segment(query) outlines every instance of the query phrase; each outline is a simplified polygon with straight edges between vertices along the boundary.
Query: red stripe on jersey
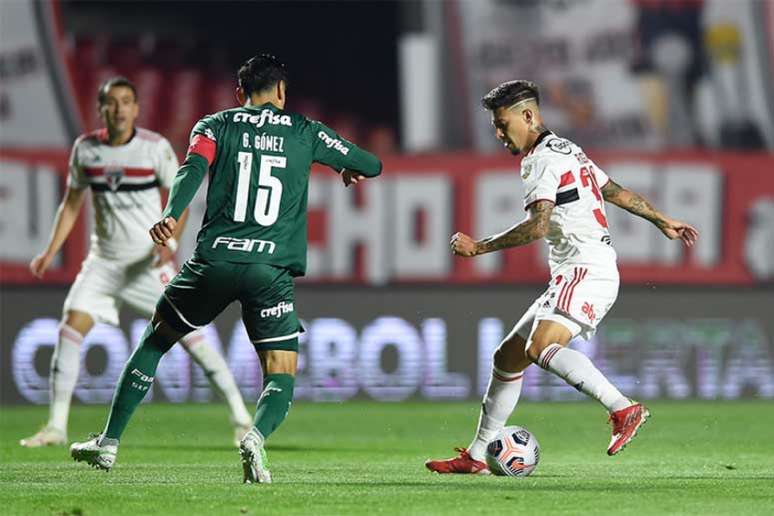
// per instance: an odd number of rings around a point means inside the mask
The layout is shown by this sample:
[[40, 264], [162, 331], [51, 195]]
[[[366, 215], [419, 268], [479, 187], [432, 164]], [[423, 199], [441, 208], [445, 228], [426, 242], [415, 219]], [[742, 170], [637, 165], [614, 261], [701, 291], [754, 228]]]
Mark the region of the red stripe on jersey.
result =
[[146, 168], [123, 168], [125, 176], [130, 177], [136, 177], [155, 176], [155, 172], [154, 169]]
[[200, 134], [195, 134], [192, 139], [188, 149], [188, 155], [193, 153], [198, 154], [206, 159], [209, 165], [211, 165], [215, 157], [217, 146], [215, 141]]
[[[150, 178], [155, 176], [155, 171], [151, 168], [119, 167], [114, 168], [120, 169], [126, 177], [146, 177]], [[96, 177], [104, 175], [105, 169], [107, 167], [84, 167], [84, 173], [90, 177]]]
[[575, 182], [575, 180], [574, 176], [571, 171], [568, 171], [561, 176], [560, 181], [559, 188], [569, 185]]

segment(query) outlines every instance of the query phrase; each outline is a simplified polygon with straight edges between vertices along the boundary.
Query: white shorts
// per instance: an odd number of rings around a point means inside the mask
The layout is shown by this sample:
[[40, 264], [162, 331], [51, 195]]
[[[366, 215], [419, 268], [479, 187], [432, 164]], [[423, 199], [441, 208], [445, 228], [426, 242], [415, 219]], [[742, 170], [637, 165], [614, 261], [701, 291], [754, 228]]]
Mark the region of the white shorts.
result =
[[106, 259], [91, 253], [83, 263], [81, 269], [72, 286], [65, 301], [63, 310], [65, 314], [73, 310], [88, 313], [95, 321], [115, 325], [119, 324], [119, 312], [124, 302], [143, 316], [150, 318], [155, 310], [156, 304], [163, 291], [165, 285], [174, 277], [177, 271], [171, 261], [159, 267], [152, 267], [153, 256], [139, 262], [127, 263]]
[[597, 326], [613, 305], [617, 297], [619, 286], [619, 275], [616, 267], [597, 267], [585, 265], [566, 265], [556, 272], [547, 289], [530, 307], [515, 326], [511, 333], [515, 332], [527, 342], [538, 321], [543, 320], [552, 320], [565, 326], [572, 334], [573, 338], [579, 336], [588, 341], [595, 333]]

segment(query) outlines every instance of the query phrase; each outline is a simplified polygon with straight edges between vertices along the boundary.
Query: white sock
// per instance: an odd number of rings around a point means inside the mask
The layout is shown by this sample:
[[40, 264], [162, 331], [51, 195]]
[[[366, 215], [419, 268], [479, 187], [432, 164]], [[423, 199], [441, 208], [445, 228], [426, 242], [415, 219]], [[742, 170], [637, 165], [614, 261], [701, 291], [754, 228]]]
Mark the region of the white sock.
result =
[[474, 460], [484, 461], [486, 448], [488, 444], [504, 426], [507, 420], [515, 408], [521, 394], [523, 372], [516, 373], [501, 371], [495, 367], [491, 374], [488, 387], [483, 399], [476, 435], [469, 447], [468, 451]]
[[83, 336], [71, 327], [63, 323], [59, 327], [58, 341], [52, 357], [49, 383], [50, 401], [50, 410], [48, 426], [58, 429], [66, 434], [72, 395], [78, 378], [80, 366], [80, 346], [83, 340]]
[[252, 419], [245, 406], [242, 396], [228, 367], [223, 357], [208, 345], [202, 333], [198, 331], [194, 331], [181, 339], [181, 343], [195, 361], [203, 370], [213, 386], [225, 399], [231, 412], [231, 419], [233, 424], [241, 426], [252, 425]]
[[577, 351], [564, 347], [559, 344], [551, 344], [543, 350], [538, 359], [538, 366], [550, 371], [563, 379], [573, 387], [600, 402], [610, 413], [631, 406], [631, 401], [620, 393], [593, 364], [588, 357]]

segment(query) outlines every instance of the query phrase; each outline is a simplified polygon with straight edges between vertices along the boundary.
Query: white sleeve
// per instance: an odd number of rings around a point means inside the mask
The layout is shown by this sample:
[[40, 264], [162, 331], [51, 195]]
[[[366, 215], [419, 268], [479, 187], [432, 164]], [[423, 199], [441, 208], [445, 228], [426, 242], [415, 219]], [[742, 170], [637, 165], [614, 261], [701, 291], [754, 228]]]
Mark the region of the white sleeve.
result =
[[593, 168], [595, 179], [599, 188], [603, 188], [610, 180], [609, 176], [600, 168], [594, 162]]
[[546, 159], [542, 159], [532, 163], [532, 170], [525, 176], [522, 174], [525, 190], [524, 207], [526, 211], [532, 203], [542, 200], [547, 200], [555, 203], [557, 190], [560, 183], [560, 174], [556, 171], [556, 167], [551, 165], [551, 160]]
[[167, 139], [163, 138], [158, 142], [157, 155], [158, 162], [156, 172], [161, 188], [170, 189], [179, 168], [179, 163], [176, 155], [171, 145]]
[[78, 151], [79, 145], [82, 140], [79, 138], [73, 145], [70, 156], [68, 166], [68, 170], [67, 187], [76, 190], [81, 190], [88, 187], [89, 183], [78, 159]]

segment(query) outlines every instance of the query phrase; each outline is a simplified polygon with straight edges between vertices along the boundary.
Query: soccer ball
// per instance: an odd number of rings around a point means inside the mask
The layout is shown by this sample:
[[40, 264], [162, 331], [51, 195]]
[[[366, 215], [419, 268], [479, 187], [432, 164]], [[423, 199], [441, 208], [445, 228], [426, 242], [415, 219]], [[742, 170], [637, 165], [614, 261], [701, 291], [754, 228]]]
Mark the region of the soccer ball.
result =
[[486, 462], [490, 470], [494, 475], [524, 477], [530, 475], [537, 466], [540, 456], [540, 446], [534, 435], [524, 428], [517, 426], [510, 426], [502, 429], [495, 438], [488, 444], [486, 452]]

